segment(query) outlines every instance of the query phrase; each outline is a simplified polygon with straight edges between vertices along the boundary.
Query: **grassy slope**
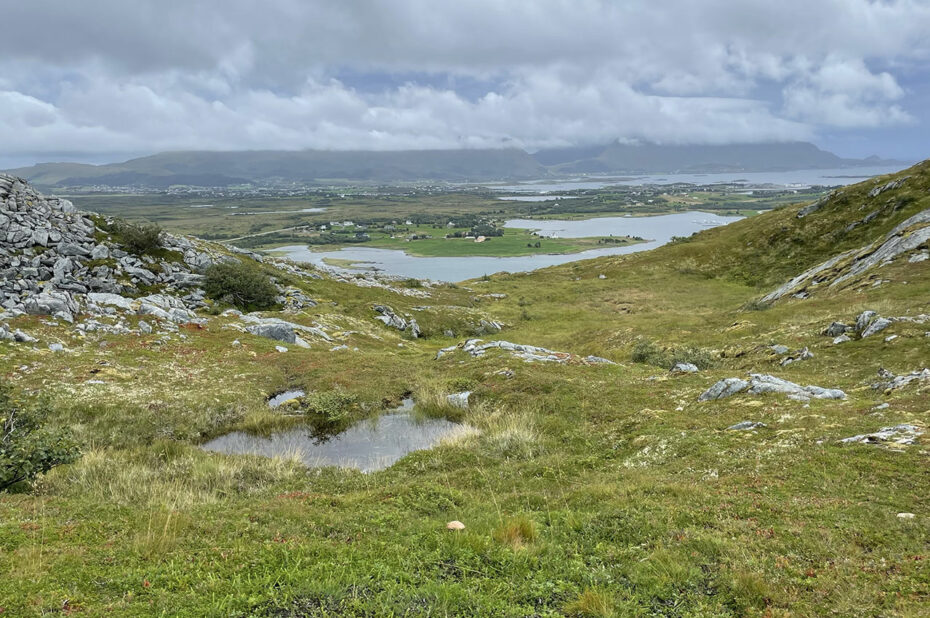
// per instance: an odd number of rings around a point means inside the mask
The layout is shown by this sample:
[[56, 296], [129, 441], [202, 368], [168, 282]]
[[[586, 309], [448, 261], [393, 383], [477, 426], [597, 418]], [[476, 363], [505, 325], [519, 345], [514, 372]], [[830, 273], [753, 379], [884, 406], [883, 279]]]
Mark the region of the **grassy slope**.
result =
[[[926, 262], [882, 267], [883, 286], [825, 292], [805, 301], [786, 301], [766, 311], [742, 311], [744, 304], [831, 253], [875, 238], [913, 211], [927, 207], [926, 168], [899, 191], [919, 199], [845, 237], [830, 236], [844, 222], [860, 217], [859, 201], [873, 184], [847, 189], [846, 200], [799, 221], [792, 206], [654, 252], [570, 264], [527, 275], [508, 275], [438, 291], [427, 301], [327, 282], [307, 282], [310, 295], [325, 301], [301, 318], [359, 332], [345, 338], [361, 352], [336, 355], [323, 345], [276, 355], [272, 342], [244, 337], [242, 349], [229, 347], [239, 333], [223, 329], [221, 320], [161, 347], [138, 337], [66, 342], [75, 352], [60, 356], [0, 343], [0, 373], [22, 388], [45, 391], [88, 447], [84, 460], [47, 475], [33, 493], [0, 495], [0, 604], [13, 616], [80, 608], [85, 615], [563, 615], [922, 615], [930, 601], [927, 450], [924, 444], [897, 451], [867, 446], [839, 446], [836, 439], [901, 422], [930, 423], [925, 387], [913, 386], [885, 395], [867, 387], [880, 365], [900, 373], [930, 365], [925, 325], [895, 324], [893, 343], [877, 337], [833, 347], [818, 331], [833, 319], [848, 320], [865, 307], [893, 316], [929, 312], [930, 280]], [[334, 470], [306, 471], [288, 462], [203, 454], [193, 445], [230, 427], [272, 428], [286, 422], [263, 411], [263, 396], [292, 384], [318, 390], [346, 388], [377, 409], [411, 389], [423, 402], [468, 387], [478, 403], [464, 418], [483, 432], [479, 436], [409, 456], [388, 470], [370, 475]], [[615, 359], [619, 366], [526, 364], [494, 353], [477, 360], [457, 353], [434, 362], [432, 353], [453, 341], [437, 335], [414, 343], [370, 320], [375, 300], [406, 310], [415, 305], [458, 306], [495, 316], [509, 325], [500, 338]], [[743, 396], [699, 405], [697, 395], [715, 380], [753, 370], [848, 391], [848, 401], [803, 404], [774, 396]], [[668, 378], [664, 368], [629, 362], [633, 346], [641, 339], [714, 351], [715, 367], [695, 375]], [[810, 346], [815, 358], [780, 369], [764, 345]], [[457, 320], [438, 308], [417, 317], [435, 334]], [[723, 428], [742, 420], [763, 420], [769, 427], [756, 432], [726, 432]], [[27, 319], [25, 325], [49, 340], [66, 332]], [[108, 384], [91, 396], [81, 382], [103, 373]], [[443, 525], [452, 518], [466, 522], [464, 533], [448, 533]], [[902, 510], [918, 514], [914, 521], [896, 518]], [[489, 300], [486, 293], [507, 293], [505, 300]]]

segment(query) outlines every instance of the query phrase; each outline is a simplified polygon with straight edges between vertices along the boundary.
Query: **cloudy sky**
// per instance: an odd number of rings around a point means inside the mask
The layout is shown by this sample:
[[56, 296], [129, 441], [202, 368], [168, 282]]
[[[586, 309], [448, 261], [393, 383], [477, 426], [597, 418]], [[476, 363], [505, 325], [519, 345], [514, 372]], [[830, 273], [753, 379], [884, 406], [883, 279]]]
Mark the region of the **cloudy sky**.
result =
[[601, 143], [616, 139], [679, 143], [714, 143], [807, 140], [845, 156], [878, 155], [920, 160], [930, 154], [930, 0], [615, 0], [80, 0], [0, 0], [4, 26], [0, 45], [0, 165], [9, 166], [51, 160], [111, 161], [173, 149], [388, 149], [517, 146], [532, 150], [544, 147]]

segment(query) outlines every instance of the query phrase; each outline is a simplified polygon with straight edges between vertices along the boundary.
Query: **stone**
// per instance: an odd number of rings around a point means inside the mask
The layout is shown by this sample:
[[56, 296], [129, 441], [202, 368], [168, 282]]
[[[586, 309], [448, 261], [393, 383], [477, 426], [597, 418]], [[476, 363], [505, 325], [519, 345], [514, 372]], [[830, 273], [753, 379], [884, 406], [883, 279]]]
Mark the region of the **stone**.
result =
[[143, 320], [139, 320], [138, 327], [141, 333], [146, 334], [152, 334], [153, 330], [152, 326], [147, 322]]
[[53, 343], [48, 345], [49, 350], [55, 352], [57, 352], [64, 351], [64, 347], [63, 344], [59, 343]]
[[90, 303], [115, 307], [129, 311], [134, 311], [138, 305], [137, 301], [117, 294], [109, 293], [97, 293], [93, 292], [87, 294], [87, 299]]
[[882, 317], [878, 317], [871, 322], [862, 332], [861, 337], [865, 338], [881, 331], [887, 328], [893, 323], [890, 319]]
[[834, 321], [823, 331], [824, 335], [832, 337], [837, 337], [843, 335], [850, 330], [850, 327], [842, 323]]
[[465, 526], [461, 521], [454, 520], [447, 523], [446, 526], [447, 530], [456, 531], [464, 530]]
[[471, 391], [465, 391], [463, 392], [451, 394], [446, 397], [447, 401], [453, 406], [460, 409], [469, 409], [469, 399], [471, 395]]
[[788, 354], [789, 350], [788, 346], [780, 345], [773, 345], [769, 347], [775, 354], [779, 355], [783, 355]]
[[897, 513], [896, 517], [900, 519], [905, 519], [909, 520], [911, 519], [915, 519], [916, 515], [914, 513], [906, 512], [899, 512], [901, 513]]
[[767, 427], [766, 423], [751, 421], [744, 421], [733, 425], [728, 427], [727, 426], [727, 430], [750, 430]]
[[110, 252], [108, 247], [104, 245], [100, 244], [95, 246], [92, 250], [90, 254], [90, 258], [94, 260], [101, 260], [106, 259], [110, 257]]
[[275, 346], [275, 350], [280, 353], [284, 353], [288, 351], [288, 348], [287, 348], [283, 346]]
[[848, 335], [844, 334], [841, 335], [833, 339], [833, 344], [839, 344], [851, 341], [852, 340]]
[[698, 367], [691, 363], [676, 363], [671, 370], [672, 373], [695, 373], [699, 371]]
[[869, 325], [874, 317], [877, 315], [875, 311], [870, 310], [866, 310], [859, 314], [856, 319], [856, 323], [855, 328], [856, 332], [863, 333]]
[[68, 242], [64, 243], [60, 243], [57, 250], [60, 255], [67, 256], [74, 256], [89, 257], [91, 252], [82, 246], [75, 243]]
[[897, 445], [910, 445], [916, 443], [919, 437], [924, 433], [922, 429], [912, 424], [900, 424], [894, 426], [884, 427], [873, 433], [856, 435], [839, 441], [841, 443], [854, 443], [877, 444], [885, 442], [891, 442]]
[[283, 342], [292, 344], [296, 343], [297, 336], [294, 330], [286, 324], [257, 324], [246, 327], [246, 331], [251, 334]]
[[748, 382], [739, 378], [727, 378], [719, 381], [699, 396], [699, 401], [708, 401], [722, 399], [734, 395], [747, 389], [750, 386]]

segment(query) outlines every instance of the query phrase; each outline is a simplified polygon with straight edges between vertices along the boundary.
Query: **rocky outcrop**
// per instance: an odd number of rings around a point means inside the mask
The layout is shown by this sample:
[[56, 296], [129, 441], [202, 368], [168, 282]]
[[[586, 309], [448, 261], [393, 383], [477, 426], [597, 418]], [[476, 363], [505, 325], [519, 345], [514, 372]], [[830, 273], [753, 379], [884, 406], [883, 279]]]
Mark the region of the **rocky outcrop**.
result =
[[[831, 287], [838, 286], [877, 266], [889, 263], [900, 256], [912, 252], [930, 242], [930, 209], [927, 209], [903, 221], [877, 242], [839, 254], [802, 273], [762, 298], [762, 302], [772, 302], [789, 295], [806, 297], [808, 287], [826, 283]], [[885, 191], [887, 187], [896, 188], [906, 178], [876, 188]], [[908, 259], [910, 261], [923, 253], [915, 253]], [[923, 261], [918, 257], [915, 262]]]
[[[170, 259], [130, 255], [114, 242], [100, 239], [106, 235], [88, 214], [80, 212], [67, 200], [43, 196], [21, 179], [0, 174], [0, 304], [7, 314], [50, 315], [71, 323], [81, 311], [93, 313], [101, 304], [115, 306], [105, 300], [139, 293], [142, 287], [155, 287], [178, 300], [166, 308], [163, 303], [148, 303], [165, 312], [153, 311], [154, 315], [177, 323], [192, 311], [205, 306], [203, 291], [198, 288], [204, 278], [198, 272], [223, 257], [218, 253], [202, 250], [189, 239], [163, 234], [161, 240], [164, 249], [179, 257]], [[129, 299], [115, 302], [117, 308], [136, 311], [138, 306], [128, 307]]]
[[846, 399], [846, 393], [838, 389], [828, 389], [813, 385], [803, 386], [774, 376], [762, 374], [750, 374], [750, 379], [746, 381], [739, 378], [729, 378], [720, 380], [699, 396], [699, 401], [709, 401], [722, 399], [743, 392], [755, 395], [769, 393], [773, 393], [786, 395], [791, 399], [802, 401], [808, 401], [813, 398], [820, 399]]
[[396, 313], [390, 306], [384, 305], [374, 305], [373, 308], [379, 315], [375, 319], [382, 321], [385, 325], [410, 334], [413, 339], [420, 338], [421, 331], [419, 326], [414, 318], [405, 319]]

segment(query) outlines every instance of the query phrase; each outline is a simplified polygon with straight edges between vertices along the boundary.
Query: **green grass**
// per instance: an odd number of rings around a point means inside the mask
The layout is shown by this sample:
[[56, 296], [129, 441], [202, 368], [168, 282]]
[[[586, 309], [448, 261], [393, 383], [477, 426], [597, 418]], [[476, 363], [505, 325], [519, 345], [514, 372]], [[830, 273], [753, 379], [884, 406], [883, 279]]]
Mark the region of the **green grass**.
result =
[[[928, 263], [894, 262], [877, 273], [891, 284], [820, 290], [806, 301], [782, 301], [763, 311], [746, 309], [770, 287], [845, 246], [878, 237], [908, 213], [928, 206], [924, 173], [899, 191], [919, 198], [845, 238], [829, 236], [842, 221], [858, 218], [871, 182], [807, 221], [789, 206], [652, 252], [568, 264], [528, 274], [497, 275], [452, 286], [428, 287], [428, 300], [321, 279], [299, 284], [320, 305], [287, 319], [324, 325], [357, 352], [332, 353], [320, 342], [279, 355], [271, 342], [242, 334], [225, 317], [159, 346], [155, 337], [77, 336], [28, 316], [12, 323], [72, 351], [63, 354], [0, 341], [0, 374], [22, 392], [45, 394], [85, 448], [83, 459], [45, 475], [31, 491], [0, 495], [0, 603], [7, 615], [228, 616], [402, 615], [581, 616], [671, 615], [710, 616], [924, 615], [930, 596], [927, 557], [930, 538], [926, 441], [896, 451], [881, 447], [838, 444], [838, 439], [903, 422], [930, 425], [926, 383], [883, 394], [868, 387], [880, 366], [901, 374], [930, 365], [925, 325], [903, 322], [890, 326], [893, 342], [877, 337], [836, 346], [818, 332], [834, 319], [848, 322], [866, 307], [890, 316], [930, 313]], [[205, 454], [197, 444], [231, 429], [266, 432], [301, 421], [269, 412], [265, 397], [292, 387], [342, 396], [321, 396], [315, 404], [355, 419], [383, 413], [411, 392], [428, 415], [455, 416], [471, 428], [458, 438], [372, 474], [332, 469], [308, 470], [290, 460]], [[501, 339], [612, 359], [617, 365], [529, 364], [497, 351], [476, 359], [459, 352], [434, 361], [435, 351], [463, 338], [480, 315], [504, 322]], [[803, 403], [772, 395], [742, 395], [700, 404], [696, 397], [716, 380], [750, 371], [847, 391], [848, 400]], [[699, 374], [670, 376], [666, 367], [632, 361], [636, 345], [646, 341], [657, 359], [684, 349], [713, 359]], [[413, 341], [373, 320], [375, 302], [416, 315], [428, 337]], [[815, 358], [781, 368], [766, 346], [809, 347]], [[444, 395], [471, 389], [470, 409], [450, 411]], [[768, 425], [751, 433], [724, 429], [745, 419]], [[447, 531], [450, 520], [463, 521], [465, 531]], [[454, 341], [441, 335], [450, 325], [460, 333]]]

